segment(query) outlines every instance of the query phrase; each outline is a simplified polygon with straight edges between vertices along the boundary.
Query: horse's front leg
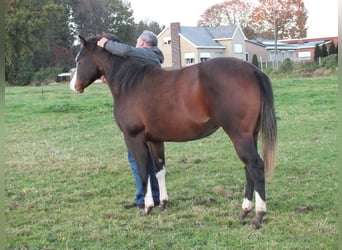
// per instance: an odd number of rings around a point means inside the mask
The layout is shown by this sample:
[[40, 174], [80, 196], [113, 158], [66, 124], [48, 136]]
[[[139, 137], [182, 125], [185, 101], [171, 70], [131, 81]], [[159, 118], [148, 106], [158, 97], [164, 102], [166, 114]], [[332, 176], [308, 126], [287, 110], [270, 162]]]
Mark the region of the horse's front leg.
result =
[[168, 201], [168, 196], [167, 192], [165, 176], [166, 176], [165, 160], [165, 156], [164, 143], [162, 142], [149, 142], [148, 145], [153, 158], [156, 174], [157, 179], [158, 179], [160, 198], [160, 204], [159, 206], [161, 210], [162, 210], [166, 209]]
[[136, 163], [141, 183], [143, 188], [144, 194], [144, 204], [145, 202], [144, 214], [146, 215], [153, 209], [154, 205], [154, 201], [152, 195], [151, 185], [149, 164], [150, 164], [148, 156], [148, 148], [142, 136], [138, 136], [132, 137], [125, 135], [125, 141], [129, 151], [130, 151], [134, 158]]

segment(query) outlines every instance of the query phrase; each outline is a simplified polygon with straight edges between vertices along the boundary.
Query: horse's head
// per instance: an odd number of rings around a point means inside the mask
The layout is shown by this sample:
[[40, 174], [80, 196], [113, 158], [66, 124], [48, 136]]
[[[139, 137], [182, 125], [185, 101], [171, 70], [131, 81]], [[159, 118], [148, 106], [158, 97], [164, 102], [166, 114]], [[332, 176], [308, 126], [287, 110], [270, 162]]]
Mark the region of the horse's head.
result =
[[99, 62], [94, 55], [95, 51], [101, 49], [97, 45], [98, 37], [93, 37], [86, 40], [81, 36], [79, 36], [81, 42], [83, 46], [76, 57], [76, 69], [70, 83], [70, 88], [74, 91], [78, 93], [82, 93], [86, 87], [93, 83], [96, 79], [100, 78], [103, 73]]

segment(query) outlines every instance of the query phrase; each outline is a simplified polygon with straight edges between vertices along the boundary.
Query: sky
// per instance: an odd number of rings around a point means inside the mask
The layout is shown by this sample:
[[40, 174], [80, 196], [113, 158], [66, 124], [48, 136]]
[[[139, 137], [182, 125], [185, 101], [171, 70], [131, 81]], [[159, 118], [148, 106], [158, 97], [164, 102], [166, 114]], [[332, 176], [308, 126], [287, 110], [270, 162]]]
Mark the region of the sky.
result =
[[[215, 4], [224, 2], [224, 0], [129, 0], [131, 3], [131, 7], [134, 11], [133, 15], [136, 22], [142, 21], [155, 21], [167, 27], [173, 22], [179, 22], [183, 26], [197, 26], [197, 22], [206, 9]], [[306, 26], [308, 27], [307, 38], [315, 38], [333, 36], [338, 36], [338, 0], [326, 0], [322, 1], [312, 0], [303, 0], [308, 13], [308, 18]], [[330, 12], [332, 8], [334, 11]]]

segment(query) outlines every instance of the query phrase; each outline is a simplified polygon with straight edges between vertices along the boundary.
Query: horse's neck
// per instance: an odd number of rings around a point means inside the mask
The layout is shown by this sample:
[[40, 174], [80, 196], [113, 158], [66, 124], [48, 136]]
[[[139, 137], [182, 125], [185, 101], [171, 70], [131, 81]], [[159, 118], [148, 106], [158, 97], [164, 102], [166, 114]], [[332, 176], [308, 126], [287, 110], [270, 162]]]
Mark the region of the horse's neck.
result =
[[114, 95], [115, 90], [115, 86], [116, 84], [114, 83], [115, 79], [115, 74], [119, 69], [122, 63], [122, 58], [113, 55], [109, 53], [104, 55], [106, 56], [99, 56], [98, 58], [99, 66], [102, 70], [104, 76], [107, 83], [110, 88], [111, 91]]
[[101, 55], [97, 56], [98, 67], [101, 69], [103, 75], [106, 79], [107, 82], [110, 83], [114, 80], [110, 78], [114, 78], [113, 70], [117, 68], [118, 68], [117, 61], [118, 60], [113, 60], [113, 56], [108, 53], [109, 54], [105, 54], [105, 56]]

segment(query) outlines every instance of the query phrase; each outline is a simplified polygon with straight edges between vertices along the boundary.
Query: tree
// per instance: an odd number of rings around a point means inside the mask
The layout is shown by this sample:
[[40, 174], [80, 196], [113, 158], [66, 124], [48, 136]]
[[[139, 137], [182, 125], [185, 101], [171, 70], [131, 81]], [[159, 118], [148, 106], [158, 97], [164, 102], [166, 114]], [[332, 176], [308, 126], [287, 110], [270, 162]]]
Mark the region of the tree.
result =
[[114, 34], [124, 42], [135, 44], [136, 40], [136, 27], [130, 6], [130, 3], [125, 0], [100, 0], [96, 1], [86, 0], [46, 0], [42, 1], [28, 0], [6, 0], [5, 24], [5, 46], [6, 50], [5, 61], [5, 80], [11, 84], [18, 85], [25, 85], [35, 78], [34, 75], [47, 75], [42, 73], [47, 72], [47, 68], [53, 68], [49, 72], [69, 70], [74, 63], [74, 55], [78, 47], [73, 45], [76, 33], [87, 36], [104, 32]]
[[321, 56], [323, 57], [327, 57], [328, 55], [328, 51], [325, 43], [323, 42], [321, 50]]
[[54, 0], [54, 3], [59, 6], [59, 17], [54, 19], [47, 29], [47, 35], [48, 45], [46, 49], [38, 51], [35, 55], [33, 59], [33, 64], [36, 69], [42, 69], [48, 67], [58, 67], [67, 72], [74, 63], [74, 56], [71, 51], [74, 41], [74, 37], [71, 25], [70, 24], [70, 18], [71, 8], [69, 0]]
[[314, 58], [315, 62], [318, 62], [320, 57], [322, 56], [320, 46], [319, 48], [319, 44], [317, 44], [315, 45], [314, 54]]
[[201, 15], [201, 19], [198, 22], [198, 26], [217, 26], [222, 25], [235, 24], [240, 25], [247, 38], [251, 39], [255, 37], [255, 33], [250, 25], [250, 14], [252, 10], [252, 5], [246, 1], [238, 0], [229, 0], [219, 4], [215, 4], [210, 7]]
[[328, 50], [330, 56], [332, 54], [337, 54], [336, 48], [334, 42], [335, 41], [331, 41], [331, 43]]
[[95, 1], [91, 0], [70, 0], [71, 2], [73, 21], [75, 25], [75, 32], [86, 37], [90, 35], [96, 35], [104, 33], [110, 33], [117, 36], [121, 40], [129, 44], [135, 43], [136, 38], [134, 36], [135, 25], [133, 15], [130, 3], [124, 0], [99, 0]]
[[251, 18], [251, 22], [256, 33], [260, 36], [267, 39], [273, 39], [276, 31], [278, 39], [299, 38], [306, 37], [307, 32], [306, 23], [308, 17], [306, 8], [305, 8], [303, 0], [259, 0], [259, 5], [255, 7], [252, 13]]
[[153, 32], [157, 35], [163, 30], [164, 26], [159, 26], [161, 25], [157, 22], [152, 20], [152, 21], [151, 21], [147, 19], [143, 20], [139, 21], [139, 22], [136, 27], [136, 37], [137, 37], [145, 30], [149, 30]]
[[36, 69], [34, 59], [36, 55], [48, 50], [50, 46], [49, 29], [54, 26], [55, 21], [61, 17], [62, 9], [60, 5], [51, 0], [42, 1], [28, 0], [23, 1], [17, 0], [6, 1], [5, 24], [5, 46], [6, 50], [5, 61], [5, 79], [12, 84], [19, 85], [24, 85], [28, 83], [33, 73]]
[[253, 54], [252, 59], [252, 64], [258, 67], [259, 67], [259, 64], [256, 54]]

